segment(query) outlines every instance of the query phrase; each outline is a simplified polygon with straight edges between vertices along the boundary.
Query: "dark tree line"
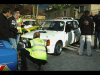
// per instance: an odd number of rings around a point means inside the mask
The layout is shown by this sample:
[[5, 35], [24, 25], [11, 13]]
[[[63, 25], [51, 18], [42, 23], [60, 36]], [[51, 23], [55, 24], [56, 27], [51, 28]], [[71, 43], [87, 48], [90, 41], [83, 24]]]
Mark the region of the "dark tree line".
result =
[[10, 8], [11, 10], [11, 14], [15, 8], [19, 8], [19, 9], [21, 13], [21, 15], [32, 15], [32, 6], [30, 5], [25, 5], [13, 4], [0, 4], [0, 13], [1, 13], [3, 8], [6, 7]]

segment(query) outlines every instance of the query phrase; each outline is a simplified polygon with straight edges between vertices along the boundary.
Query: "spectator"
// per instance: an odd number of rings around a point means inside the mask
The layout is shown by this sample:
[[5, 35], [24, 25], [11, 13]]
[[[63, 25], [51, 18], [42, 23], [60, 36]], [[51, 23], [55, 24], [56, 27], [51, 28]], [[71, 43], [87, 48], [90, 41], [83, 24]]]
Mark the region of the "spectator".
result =
[[[83, 51], [85, 51], [85, 49], [87, 49], [86, 41], [85, 39], [84, 47]], [[85, 16], [85, 12], [84, 14], [80, 17], [84, 17]]]
[[88, 56], [92, 56], [91, 51], [91, 35], [93, 35], [93, 31], [94, 27], [92, 19], [89, 17], [89, 11], [87, 9], [84, 13], [86, 14], [84, 16], [80, 18], [79, 25], [81, 32], [80, 43], [80, 47], [78, 51], [78, 55], [82, 55], [83, 51], [84, 43], [86, 38], [87, 48], [87, 54]]
[[[99, 21], [100, 14], [97, 15], [97, 16], [92, 13], [92, 17], [94, 22], [95, 22], [95, 32], [94, 36], [95, 34], [94, 39], [94, 45], [93, 49], [96, 49], [97, 47], [97, 37], [99, 41], [99, 34], [98, 29], [100, 22], [99, 24], [100, 19]], [[98, 49], [97, 51], [99, 51]]]
[[16, 19], [17, 26], [17, 30], [19, 28], [20, 29], [20, 33], [17, 33], [17, 39], [16, 37], [17, 45], [18, 45], [20, 39], [20, 35], [22, 30], [21, 29], [21, 25], [23, 25], [22, 19], [20, 17], [20, 12], [18, 8], [15, 8], [14, 12], [18, 12], [18, 19]]
[[3, 10], [1, 14], [0, 15], [0, 40], [10, 41], [9, 40], [9, 25], [7, 17], [10, 15], [10, 9], [8, 8], [3, 8]]
[[93, 49], [96, 49], [97, 47], [97, 37], [99, 41], [99, 49], [95, 51], [100, 52], [100, 14], [99, 12], [98, 16], [95, 16], [92, 12], [93, 19], [96, 25], [95, 26], [95, 35], [94, 39], [95, 37], [94, 41], [94, 45]]
[[17, 30], [17, 28], [16, 19], [20, 18], [18, 16], [19, 13], [17, 11], [13, 13], [12, 17], [9, 18], [9, 20], [8, 18], [10, 27], [9, 32], [10, 32], [9, 35], [9, 40], [13, 47], [17, 50], [17, 40], [16, 42], [17, 36], [17, 31], [19, 34], [20, 30]]

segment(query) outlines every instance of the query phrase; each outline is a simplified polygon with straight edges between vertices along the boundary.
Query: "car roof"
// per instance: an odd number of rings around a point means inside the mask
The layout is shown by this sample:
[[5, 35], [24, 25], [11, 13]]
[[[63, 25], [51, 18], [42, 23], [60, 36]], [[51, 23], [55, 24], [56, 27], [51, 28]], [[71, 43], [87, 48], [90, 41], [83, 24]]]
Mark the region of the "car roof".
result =
[[72, 17], [56, 17], [59, 18], [74, 18]]
[[[73, 20], [65, 19], [54, 19], [50, 20], [45, 20], [48, 21], [73, 21]], [[76, 20], [74, 20], [74, 21], [78, 21]]]
[[37, 20], [31, 19], [23, 19], [23, 21], [35, 21]]

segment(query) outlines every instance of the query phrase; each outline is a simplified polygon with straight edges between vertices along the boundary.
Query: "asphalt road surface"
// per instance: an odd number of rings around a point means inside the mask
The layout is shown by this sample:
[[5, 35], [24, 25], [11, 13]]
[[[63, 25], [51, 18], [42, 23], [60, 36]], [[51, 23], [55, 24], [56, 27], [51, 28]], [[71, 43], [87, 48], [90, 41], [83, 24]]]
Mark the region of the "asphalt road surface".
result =
[[[79, 44], [73, 44], [71, 45], [70, 45], [63, 49], [61, 55], [57, 56], [52, 55], [48, 54], [47, 53], [47, 57], [48, 63], [43, 66], [43, 71], [100, 71], [100, 53], [95, 52], [95, 50], [97, 49], [92, 49], [92, 56], [90, 57], [87, 56], [87, 50], [83, 52], [83, 55], [82, 56], [78, 56]], [[38, 71], [38, 66], [30, 61], [30, 60], [27, 59], [28, 71]], [[91, 47], [93, 48], [94, 42], [94, 36], [92, 36], [92, 40]]]

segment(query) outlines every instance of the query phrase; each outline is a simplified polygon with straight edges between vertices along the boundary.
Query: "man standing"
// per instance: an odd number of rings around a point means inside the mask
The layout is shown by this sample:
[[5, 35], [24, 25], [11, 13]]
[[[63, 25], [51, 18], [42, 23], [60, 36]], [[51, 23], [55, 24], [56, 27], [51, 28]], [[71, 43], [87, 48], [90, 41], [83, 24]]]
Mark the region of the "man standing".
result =
[[96, 49], [97, 47], [97, 37], [99, 41], [99, 49], [95, 51], [100, 52], [100, 12], [96, 17], [92, 12], [92, 16], [95, 23], [95, 35], [94, 39], [95, 37], [94, 41], [94, 45], [93, 49]]
[[21, 61], [22, 59], [21, 63], [22, 67], [20, 68], [23, 70], [27, 70], [26, 57], [34, 63], [38, 63], [42, 64], [40, 63], [45, 64], [47, 63], [47, 57], [46, 48], [47, 50], [46, 46], [46, 42], [44, 40], [40, 39], [40, 34], [41, 33], [38, 32], [34, 33], [33, 40], [30, 40], [28, 43], [28, 48], [24, 49], [25, 48], [21, 49]]
[[96, 51], [100, 53], [100, 16], [99, 14], [98, 21], [98, 28], [97, 26], [98, 30], [98, 35], [99, 45], [99, 49], [97, 50]]
[[[86, 48], [87, 50], [86, 40], [85, 38], [84, 49], [83, 48], [84, 52]], [[79, 18], [82, 18], [83, 17], [84, 19], [85, 13]]]
[[18, 45], [20, 39], [20, 35], [22, 32], [21, 25], [23, 25], [23, 21], [20, 17], [20, 12], [18, 8], [16, 8], [16, 10], [19, 14], [18, 15], [19, 18], [16, 20], [17, 24], [17, 30], [19, 28], [20, 29], [20, 33], [17, 34], [17, 39], [16, 40]]
[[80, 43], [80, 47], [78, 51], [78, 55], [82, 55], [83, 51], [84, 43], [86, 38], [87, 48], [87, 52], [88, 56], [92, 56], [91, 51], [91, 35], [93, 35], [93, 33], [94, 25], [92, 20], [89, 16], [89, 11], [87, 9], [84, 13], [86, 14], [84, 16], [80, 18], [79, 24], [81, 32]]
[[94, 45], [93, 49], [96, 49], [97, 47], [97, 37], [99, 39], [98, 35], [99, 36], [98, 30], [100, 29], [98, 29], [100, 22], [100, 18], [99, 20], [100, 14], [100, 12], [97, 16], [92, 13], [92, 17], [94, 22], [95, 22], [95, 28], [94, 41]]
[[19, 13], [17, 11], [13, 13], [12, 17], [9, 18], [9, 20], [8, 18], [10, 27], [9, 32], [9, 40], [13, 47], [17, 50], [17, 41], [16, 43], [17, 35], [17, 31], [19, 34], [20, 30], [17, 30], [17, 26], [16, 19], [20, 18], [18, 16]]
[[10, 14], [10, 9], [8, 8], [3, 8], [3, 10], [1, 14], [0, 15], [0, 40], [4, 40], [9, 41], [9, 24], [7, 18]]

